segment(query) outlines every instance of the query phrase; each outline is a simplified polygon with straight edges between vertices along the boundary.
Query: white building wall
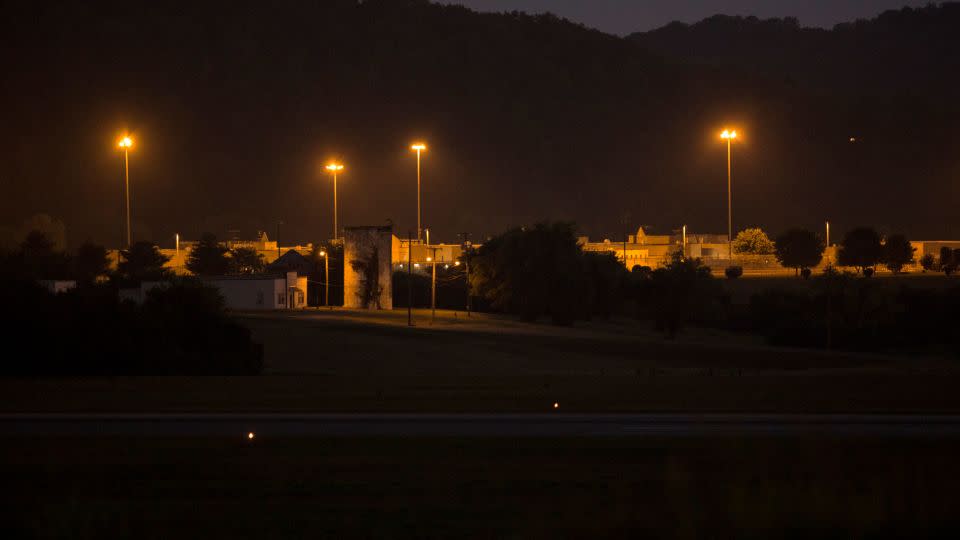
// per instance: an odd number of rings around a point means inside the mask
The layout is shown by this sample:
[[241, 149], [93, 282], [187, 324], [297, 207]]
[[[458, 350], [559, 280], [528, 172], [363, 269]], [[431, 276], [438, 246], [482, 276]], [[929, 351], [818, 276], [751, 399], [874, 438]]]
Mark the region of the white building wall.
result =
[[203, 280], [206, 284], [218, 288], [225, 301], [226, 305], [229, 309], [242, 310], [263, 310], [286, 309], [286, 279], [267, 278], [265, 279], [243, 279]]

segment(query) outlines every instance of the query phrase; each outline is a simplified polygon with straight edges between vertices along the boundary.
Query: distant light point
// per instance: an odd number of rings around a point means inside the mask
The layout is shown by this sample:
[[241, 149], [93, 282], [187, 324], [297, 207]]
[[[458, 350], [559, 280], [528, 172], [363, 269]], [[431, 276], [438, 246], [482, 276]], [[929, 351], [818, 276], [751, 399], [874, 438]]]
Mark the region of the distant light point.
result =
[[248, 432], [247, 437], [248, 440], [252, 440], [255, 438], [255, 434], [252, 432]]

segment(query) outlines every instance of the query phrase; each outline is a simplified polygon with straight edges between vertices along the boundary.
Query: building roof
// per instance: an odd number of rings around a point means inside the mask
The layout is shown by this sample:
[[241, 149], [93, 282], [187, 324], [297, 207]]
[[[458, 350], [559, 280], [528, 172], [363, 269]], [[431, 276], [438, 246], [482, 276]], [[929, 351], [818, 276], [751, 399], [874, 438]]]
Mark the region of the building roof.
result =
[[299, 274], [308, 274], [313, 270], [314, 265], [311, 261], [295, 250], [290, 249], [274, 261], [267, 266], [268, 270], [275, 271], [295, 271]]

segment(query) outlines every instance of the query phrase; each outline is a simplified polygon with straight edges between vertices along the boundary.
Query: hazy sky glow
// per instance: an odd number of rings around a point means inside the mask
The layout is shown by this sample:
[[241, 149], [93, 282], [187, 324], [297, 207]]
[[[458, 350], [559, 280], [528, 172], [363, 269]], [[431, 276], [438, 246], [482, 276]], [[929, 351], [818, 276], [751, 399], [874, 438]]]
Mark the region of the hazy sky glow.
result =
[[753, 15], [763, 18], [797, 16], [804, 26], [830, 27], [837, 23], [872, 17], [886, 10], [927, 5], [930, 0], [443, 0], [439, 3], [458, 4], [480, 11], [523, 11], [534, 13], [549, 11], [576, 22], [611, 33], [622, 34], [653, 29], [676, 20], [692, 23], [718, 13], [733, 15]]

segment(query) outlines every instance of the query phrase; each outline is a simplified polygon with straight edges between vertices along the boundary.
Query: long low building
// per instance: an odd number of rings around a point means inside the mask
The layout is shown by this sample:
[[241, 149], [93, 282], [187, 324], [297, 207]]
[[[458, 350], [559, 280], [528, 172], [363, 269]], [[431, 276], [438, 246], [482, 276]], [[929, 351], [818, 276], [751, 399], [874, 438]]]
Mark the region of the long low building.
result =
[[648, 235], [641, 226], [634, 235], [627, 235], [626, 242], [606, 239], [600, 242], [591, 242], [588, 237], [579, 237], [578, 242], [585, 252], [613, 252], [617, 258], [626, 262], [626, 267], [643, 266], [655, 268], [667, 263], [674, 253], [681, 252], [687, 257], [703, 259], [708, 265], [712, 262], [721, 263], [730, 260], [729, 247], [725, 235], [683, 233], [664, 235]]
[[[302, 309], [306, 307], [307, 276], [298, 276], [296, 272], [289, 272], [285, 275], [277, 274], [263, 274], [228, 276], [221, 276], [198, 278], [205, 284], [218, 289], [224, 299], [227, 308], [233, 310], [271, 310]], [[121, 297], [140, 303], [145, 299], [148, 291], [161, 287], [168, 286], [170, 282], [158, 281], [144, 281], [138, 289], [121, 289]]]
[[[245, 248], [254, 250], [262, 257], [265, 264], [270, 264], [274, 262], [284, 254], [293, 251], [305, 256], [310, 254], [314, 247], [312, 243], [283, 246], [278, 245], [278, 241], [270, 241], [265, 232], [259, 232], [256, 240], [246, 240], [230, 239], [222, 242], [229, 249]], [[165, 266], [178, 275], [191, 275], [190, 271], [185, 267], [191, 251], [198, 241], [182, 240], [178, 236], [172, 249], [158, 246], [160, 253], [169, 259]], [[108, 260], [110, 264], [110, 269], [115, 270], [119, 261], [119, 250], [111, 249], [108, 252]]]

